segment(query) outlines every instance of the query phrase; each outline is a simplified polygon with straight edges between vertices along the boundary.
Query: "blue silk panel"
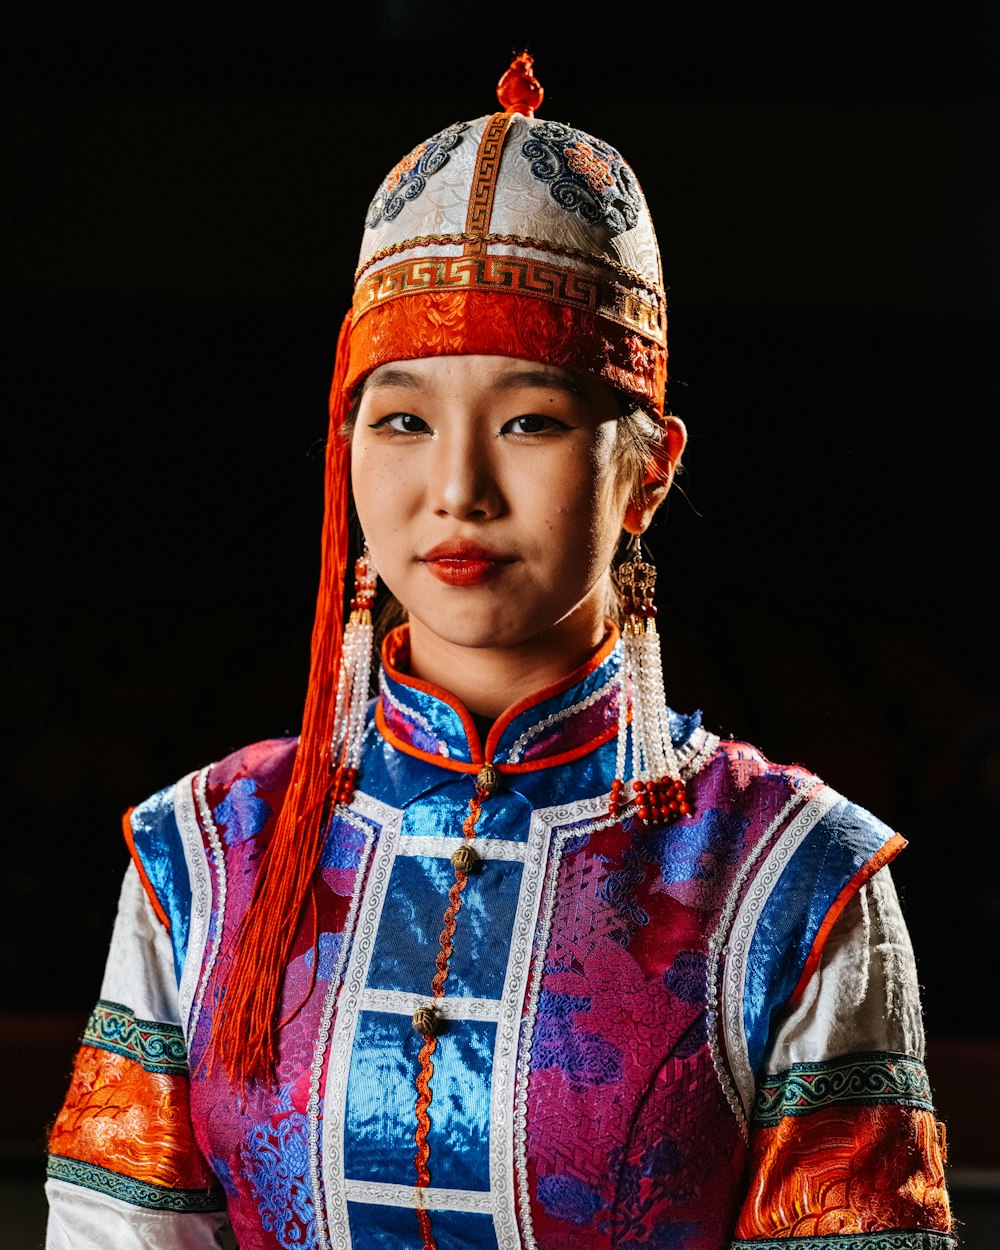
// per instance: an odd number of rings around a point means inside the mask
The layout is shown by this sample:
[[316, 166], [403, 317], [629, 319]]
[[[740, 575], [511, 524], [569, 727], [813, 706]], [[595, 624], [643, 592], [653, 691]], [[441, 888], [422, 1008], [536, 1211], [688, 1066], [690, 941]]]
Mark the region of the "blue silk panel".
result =
[[[401, 831], [404, 836], [434, 836], [456, 838], [456, 848], [463, 839], [463, 823], [469, 814], [469, 803], [475, 792], [475, 777], [463, 774], [448, 774], [449, 783], [439, 788], [438, 792], [419, 803], [407, 805]], [[475, 827], [476, 839], [501, 838], [526, 842], [530, 825], [531, 807], [516, 794], [500, 791], [483, 804]]]
[[[415, 1186], [415, 1141], [418, 1058], [424, 1039], [413, 1030], [410, 1016], [365, 1010], [360, 1014], [348, 1081], [345, 1133], [345, 1177]], [[485, 1191], [489, 1189], [488, 1133], [491, 1073], [496, 1027], [492, 1022], [450, 1021], [447, 1029], [438, 1039], [431, 1082], [433, 1096], [429, 1111], [430, 1180], [431, 1186]]]
[[191, 895], [188, 871], [174, 811], [174, 786], [159, 792], [134, 809], [131, 816], [131, 824], [136, 852], [148, 879], [170, 922], [170, 933], [176, 974], [179, 982], [187, 950], [191, 907]]
[[[423, 1242], [416, 1213], [413, 1209], [349, 1202], [348, 1210], [353, 1246], [367, 1250], [422, 1250]], [[430, 1210], [432, 1230], [437, 1250], [467, 1250], [473, 1246], [478, 1250], [494, 1250], [497, 1244], [491, 1215]]]
[[[367, 987], [430, 995], [431, 984], [437, 972], [435, 960], [440, 950], [439, 938], [449, 892], [455, 881], [455, 872], [448, 858], [398, 856], [394, 862], [367, 980]], [[470, 875], [463, 890], [445, 995], [498, 999], [502, 991], [522, 869], [520, 862], [493, 860], [480, 872]]]
[[762, 910], [750, 946], [744, 1004], [744, 1018], [751, 1068], [758, 1072], [767, 1052], [772, 1013], [786, 1002], [796, 986], [821, 925], [843, 888], [893, 835], [892, 830], [863, 809], [842, 799], [818, 821], [793, 854]]

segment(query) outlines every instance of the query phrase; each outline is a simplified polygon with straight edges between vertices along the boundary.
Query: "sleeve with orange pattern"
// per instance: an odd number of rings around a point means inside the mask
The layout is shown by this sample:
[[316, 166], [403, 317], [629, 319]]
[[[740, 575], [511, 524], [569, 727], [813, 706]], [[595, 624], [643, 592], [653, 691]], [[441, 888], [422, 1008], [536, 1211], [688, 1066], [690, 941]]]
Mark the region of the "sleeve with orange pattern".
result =
[[199, 1250], [217, 1247], [216, 1233], [226, 1223], [224, 1194], [195, 1140], [189, 1110], [189, 1083], [186, 1046], [180, 1022], [173, 951], [167, 930], [153, 908], [133, 863], [126, 873], [101, 996], [89, 1019], [77, 1055], [69, 1091], [51, 1133], [47, 1189], [50, 1209], [46, 1250], [140, 1249]]
[[748, 1187], [735, 1231], [732, 1250], [951, 1250], [954, 1245], [944, 1174], [944, 1133], [935, 1116], [924, 1063], [924, 1037], [912, 950], [888, 869], [883, 867], [857, 894], [837, 921], [805, 990], [780, 1022], [768, 1052], [765, 1072], [758, 1076], [751, 1133]]

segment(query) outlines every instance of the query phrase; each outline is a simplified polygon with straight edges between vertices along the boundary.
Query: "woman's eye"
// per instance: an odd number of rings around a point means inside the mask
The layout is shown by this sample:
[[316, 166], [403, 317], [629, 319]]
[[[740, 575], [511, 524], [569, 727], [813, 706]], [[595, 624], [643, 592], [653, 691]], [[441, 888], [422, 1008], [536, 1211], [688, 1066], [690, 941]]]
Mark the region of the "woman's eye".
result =
[[565, 428], [561, 423], [550, 417], [537, 414], [528, 414], [512, 419], [503, 427], [503, 431], [520, 434], [537, 434], [550, 429]]
[[388, 428], [401, 433], [414, 434], [427, 432], [430, 428], [423, 419], [411, 413], [391, 413], [373, 423], [372, 428], [378, 429], [383, 428]]

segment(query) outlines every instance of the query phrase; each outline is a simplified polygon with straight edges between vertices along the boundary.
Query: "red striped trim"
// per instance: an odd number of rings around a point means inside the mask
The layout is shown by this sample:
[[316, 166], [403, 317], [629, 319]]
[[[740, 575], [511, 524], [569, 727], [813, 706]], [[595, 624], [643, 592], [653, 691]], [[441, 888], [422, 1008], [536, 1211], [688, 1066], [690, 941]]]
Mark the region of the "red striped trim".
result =
[[793, 1005], [801, 995], [819, 963], [826, 942], [836, 922], [847, 905], [861, 887], [881, 868], [892, 860], [908, 843], [899, 833], [893, 835], [851, 879], [842, 889], [828, 911], [815, 937], [801, 975], [788, 1001], [789, 1005]]
[[134, 831], [131, 825], [131, 816], [136, 809], [133, 805], [122, 816], [123, 833], [132, 860], [136, 867], [140, 880], [154, 912], [169, 934], [171, 928], [170, 921], [158, 898], [137, 850], [134, 839]]

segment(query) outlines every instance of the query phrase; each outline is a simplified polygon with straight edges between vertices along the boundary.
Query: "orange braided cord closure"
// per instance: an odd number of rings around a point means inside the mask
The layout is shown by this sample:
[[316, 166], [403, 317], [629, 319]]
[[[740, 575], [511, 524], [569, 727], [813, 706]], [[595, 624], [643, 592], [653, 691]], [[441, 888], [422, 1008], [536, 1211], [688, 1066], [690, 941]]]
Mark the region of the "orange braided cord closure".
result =
[[468, 840], [474, 839], [476, 835], [475, 828], [481, 814], [483, 797], [478, 791], [469, 802], [469, 809], [462, 826], [463, 835]]
[[450, 960], [453, 950], [453, 940], [457, 925], [457, 915], [461, 908], [461, 895], [469, 879], [465, 872], [456, 870], [454, 883], [449, 891], [449, 905], [444, 914], [444, 926], [439, 938], [440, 949], [435, 961], [437, 972], [432, 982], [432, 996], [436, 999], [444, 996], [444, 986], [450, 971]]
[[[430, 1128], [429, 1108], [433, 1097], [431, 1085], [434, 1069], [432, 1059], [437, 1047], [437, 1035], [426, 1036], [418, 1056], [419, 1070], [416, 1080], [417, 1098], [415, 1113], [417, 1122], [415, 1137], [416, 1149], [414, 1160], [417, 1188], [426, 1188], [430, 1183], [429, 1157], [430, 1149], [427, 1139]], [[435, 1000], [444, 997], [444, 989], [449, 973], [458, 916], [462, 905], [462, 894], [468, 882], [468, 873], [455, 867], [455, 880], [449, 891], [439, 942], [440, 949], [435, 961], [437, 971], [432, 981], [432, 996]], [[463, 835], [468, 840], [475, 839], [475, 827], [481, 815], [483, 802], [492, 791], [477, 783], [476, 791], [469, 803], [469, 810], [463, 823]], [[436, 1250], [429, 1213], [418, 1207], [417, 1214], [423, 1240], [423, 1250]]]
[[417, 1212], [418, 1221], [423, 1239], [422, 1250], [437, 1250], [436, 1243], [433, 1235], [429, 1213], [424, 1208], [417, 1208]]
[[[427, 1139], [430, 1128], [430, 1119], [428, 1111], [433, 1095], [430, 1084], [434, 1069], [433, 1058], [437, 1045], [437, 1037], [432, 1035], [426, 1038], [418, 1056], [420, 1067], [416, 1080], [418, 1096], [416, 1106], [417, 1127], [415, 1136], [416, 1150], [414, 1159], [417, 1187], [423, 1189], [430, 1185], [429, 1161], [430, 1149]], [[428, 1212], [418, 1207], [417, 1214], [423, 1240], [423, 1250], [436, 1250]]]

